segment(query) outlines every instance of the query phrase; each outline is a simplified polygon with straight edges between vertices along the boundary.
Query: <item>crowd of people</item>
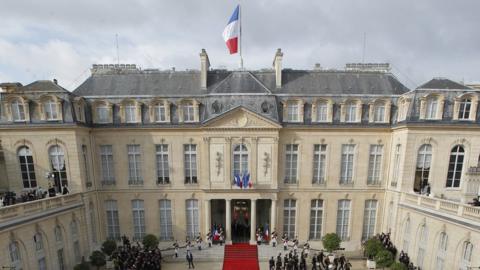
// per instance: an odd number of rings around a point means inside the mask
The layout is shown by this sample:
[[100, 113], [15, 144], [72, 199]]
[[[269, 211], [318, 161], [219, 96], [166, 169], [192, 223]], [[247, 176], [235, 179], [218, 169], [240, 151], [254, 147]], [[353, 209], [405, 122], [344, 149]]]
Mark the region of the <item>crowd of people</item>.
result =
[[70, 192], [66, 184], [61, 188], [61, 192], [57, 194], [57, 190], [54, 185], [49, 185], [49, 188], [46, 190], [41, 187], [39, 187], [27, 190], [21, 192], [18, 198], [16, 193], [11, 191], [5, 192], [5, 194], [0, 197], [0, 207], [13, 205], [19, 203], [27, 202], [42, 199], [49, 197], [54, 197], [60, 194], [65, 195], [70, 193]]
[[[391, 241], [390, 237], [390, 233], [384, 234], [386, 233], [382, 233], [378, 235], [375, 237], [380, 240], [383, 245], [385, 249], [391, 252], [394, 258], [395, 258], [396, 254], [397, 254], [397, 250], [396, 248]], [[399, 255], [399, 262], [403, 264], [407, 267], [408, 270], [413, 270], [418, 269], [418, 268], [414, 266], [413, 262], [411, 262], [409, 256], [402, 249]]]
[[112, 255], [112, 259], [114, 263], [115, 270], [133, 270], [137, 269], [152, 270], [161, 270], [162, 264], [162, 254], [159, 248], [149, 249], [141, 246], [139, 241], [132, 245], [130, 241], [127, 236], [122, 236], [122, 245], [118, 247], [116, 251], [114, 251]]
[[[307, 270], [308, 267], [307, 262], [309, 258], [309, 246], [307, 242], [299, 254], [295, 248], [285, 253], [282, 260], [282, 253], [279, 253], [275, 260], [274, 256], [270, 258], [269, 263], [269, 270]], [[318, 253], [312, 254], [311, 259], [311, 270], [350, 270], [352, 266], [343, 254], [341, 256], [331, 255], [326, 255], [323, 250]]]

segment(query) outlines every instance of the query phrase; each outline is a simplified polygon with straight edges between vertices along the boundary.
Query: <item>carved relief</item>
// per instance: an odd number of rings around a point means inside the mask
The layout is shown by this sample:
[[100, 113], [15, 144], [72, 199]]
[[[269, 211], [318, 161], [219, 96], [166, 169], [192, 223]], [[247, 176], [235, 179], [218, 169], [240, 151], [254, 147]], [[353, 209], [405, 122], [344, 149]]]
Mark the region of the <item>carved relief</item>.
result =
[[263, 164], [264, 172], [264, 176], [266, 176], [268, 172], [268, 170], [270, 167], [270, 158], [268, 153], [266, 152], [264, 152]]
[[223, 166], [222, 158], [222, 154], [220, 152], [216, 152], [216, 160], [215, 158], [216, 164], [215, 164], [217, 171], [217, 176], [219, 176], [222, 168]]

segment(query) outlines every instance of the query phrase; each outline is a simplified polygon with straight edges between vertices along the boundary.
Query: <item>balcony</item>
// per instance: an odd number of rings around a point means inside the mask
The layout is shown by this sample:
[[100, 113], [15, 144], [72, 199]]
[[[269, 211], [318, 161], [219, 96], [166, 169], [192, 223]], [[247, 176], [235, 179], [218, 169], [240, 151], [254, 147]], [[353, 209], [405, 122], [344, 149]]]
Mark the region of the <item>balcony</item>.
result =
[[416, 208], [437, 214], [442, 214], [449, 217], [453, 216], [457, 219], [461, 218], [473, 221], [480, 222], [480, 207], [474, 207], [470, 205], [461, 203], [428, 196], [411, 193], [404, 193], [401, 197], [401, 203], [407, 206]]
[[74, 194], [64, 195], [32, 201], [3, 207], [0, 208], [0, 230], [23, 223], [34, 221], [34, 220], [78, 208], [83, 206], [83, 202], [81, 193], [76, 193]]

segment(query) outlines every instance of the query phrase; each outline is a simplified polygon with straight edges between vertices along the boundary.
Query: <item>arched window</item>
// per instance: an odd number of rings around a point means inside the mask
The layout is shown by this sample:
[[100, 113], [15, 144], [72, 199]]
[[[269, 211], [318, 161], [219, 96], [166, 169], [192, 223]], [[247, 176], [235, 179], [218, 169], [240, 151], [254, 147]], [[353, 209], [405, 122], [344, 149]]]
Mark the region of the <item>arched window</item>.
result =
[[59, 243], [63, 243], [63, 236], [61, 227], [58, 225], [56, 225], [54, 229], [54, 233], [56, 242]]
[[355, 101], [351, 101], [345, 104], [346, 108], [345, 109], [345, 122], [356, 122], [357, 120], [357, 104]]
[[243, 144], [239, 144], [241, 145], [237, 145], [234, 149], [233, 156], [233, 172], [234, 176], [242, 176], [247, 174], [248, 172], [248, 152], [247, 147]]
[[437, 248], [436, 263], [435, 269], [438, 270], [444, 270], [445, 268], [445, 262], [447, 247], [448, 241], [448, 237], [446, 233], [444, 232], [442, 232], [439, 237], [439, 240]]
[[463, 245], [462, 254], [460, 261], [460, 270], [469, 270], [471, 265], [471, 259], [473, 250], [473, 246], [471, 242], [466, 241]]
[[471, 98], [464, 98], [460, 101], [459, 105], [458, 118], [460, 120], [469, 120], [470, 118], [470, 114], [472, 105], [472, 101]]
[[410, 242], [410, 236], [411, 228], [410, 219], [407, 219], [404, 225], [403, 238], [403, 251], [406, 253], [408, 253]]
[[12, 120], [15, 122], [22, 122], [26, 120], [25, 113], [25, 107], [23, 102], [17, 98], [11, 102], [11, 104]]
[[34, 165], [32, 153], [28, 146], [21, 146], [18, 151], [18, 155], [20, 167], [21, 174], [24, 188], [33, 188], [37, 187], [37, 183], [36, 178]]
[[460, 183], [462, 174], [464, 160], [465, 152], [464, 154], [464, 149], [462, 146], [458, 145], [452, 148], [449, 161], [448, 173], [447, 176], [446, 187], [460, 187]]
[[58, 120], [58, 111], [57, 102], [54, 100], [50, 98], [43, 103], [45, 115], [46, 120]]
[[428, 119], [436, 119], [437, 112], [438, 108], [438, 98], [435, 96], [431, 96], [427, 98], [426, 103], [426, 111], [425, 118]]
[[422, 225], [420, 229], [418, 241], [418, 245], [417, 262], [417, 266], [422, 269], [423, 269], [423, 264], [428, 244], [428, 229], [426, 225]]
[[36, 233], [33, 238], [34, 239], [34, 243], [35, 249], [37, 252], [42, 251], [44, 249], [43, 238], [41, 233]]
[[426, 192], [424, 190], [428, 183], [430, 169], [432, 158], [432, 146], [429, 144], [425, 144], [420, 147], [418, 151], [416, 169], [414, 186], [413, 188], [415, 192]]
[[22, 261], [21, 254], [18, 242], [14, 241], [12, 241], [11, 243], [10, 241], [9, 248], [10, 260], [13, 267], [17, 270], [21, 270], [23, 269], [22, 265]]
[[67, 179], [65, 160], [64, 153], [63, 149], [58, 145], [55, 145], [50, 147], [49, 152], [50, 159], [52, 172], [54, 176], [54, 184], [57, 192], [60, 192], [62, 187], [68, 184]]

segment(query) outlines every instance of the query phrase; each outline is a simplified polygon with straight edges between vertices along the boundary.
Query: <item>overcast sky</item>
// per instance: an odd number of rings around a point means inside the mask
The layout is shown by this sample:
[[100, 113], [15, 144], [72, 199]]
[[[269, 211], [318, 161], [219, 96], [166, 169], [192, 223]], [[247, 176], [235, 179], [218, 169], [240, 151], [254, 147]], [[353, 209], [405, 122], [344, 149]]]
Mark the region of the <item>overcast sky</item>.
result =
[[480, 1], [476, 0], [341, 0], [288, 0], [274, 1], [260, 0], [240, 1], [218, 0], [165, 1], [155, 0], [79, 0], [75, 1], [57, 0], [28, 1], [20, 0], [0, 0], [0, 82], [17, 81], [26, 84], [35, 80], [57, 78], [62, 86], [72, 90], [90, 75], [90, 66], [95, 63], [117, 63], [115, 35], [118, 34], [120, 63], [136, 63], [143, 68], [154, 68], [167, 69], [174, 67], [178, 70], [199, 68], [199, 53], [202, 47], [207, 50], [212, 66], [233, 69], [238, 68], [239, 57], [229, 55], [221, 34], [236, 4], [240, 2], [242, 6], [244, 63], [247, 69], [270, 68], [275, 50], [281, 47], [284, 53], [284, 68], [311, 69], [315, 63], [321, 63], [322, 67], [343, 69], [346, 62], [362, 62], [363, 40], [366, 32], [365, 62], [389, 62], [393, 67], [392, 71], [403, 83], [412, 88], [434, 77], [447, 77], [457, 81], [480, 82]]

